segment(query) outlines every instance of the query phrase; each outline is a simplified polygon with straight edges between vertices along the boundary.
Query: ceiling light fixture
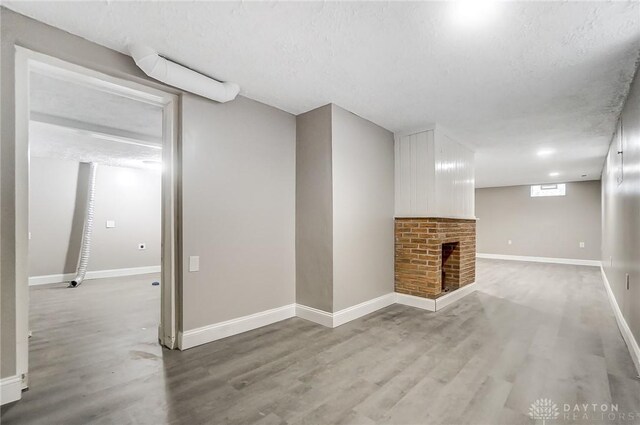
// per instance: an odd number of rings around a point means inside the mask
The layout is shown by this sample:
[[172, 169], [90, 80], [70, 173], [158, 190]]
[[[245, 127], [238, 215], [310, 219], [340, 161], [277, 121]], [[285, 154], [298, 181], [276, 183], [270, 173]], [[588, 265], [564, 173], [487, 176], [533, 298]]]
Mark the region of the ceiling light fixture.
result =
[[498, 2], [495, 0], [460, 0], [452, 2], [453, 8], [453, 19], [456, 24], [463, 27], [477, 27], [493, 20], [496, 14]]
[[560, 173], [558, 172], [550, 172], [549, 175], [550, 177], [554, 177], [559, 176]]
[[543, 150], [539, 150], [537, 153], [538, 156], [543, 157], [548, 156], [556, 152], [552, 149], [541, 149]]

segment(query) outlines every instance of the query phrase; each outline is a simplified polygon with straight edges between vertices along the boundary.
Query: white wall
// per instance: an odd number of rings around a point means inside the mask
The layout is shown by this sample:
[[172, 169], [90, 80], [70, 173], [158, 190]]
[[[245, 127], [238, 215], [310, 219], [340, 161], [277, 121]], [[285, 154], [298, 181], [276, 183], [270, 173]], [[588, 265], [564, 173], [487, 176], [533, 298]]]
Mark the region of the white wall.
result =
[[428, 217], [475, 218], [474, 187], [474, 153], [448, 136], [445, 130], [438, 126], [433, 129], [395, 137], [395, 215], [399, 217]]
[[[161, 188], [160, 171], [98, 165], [96, 179], [94, 226], [88, 271], [95, 271], [160, 265], [160, 248]], [[79, 248], [88, 173], [82, 172], [79, 162], [49, 158], [31, 158], [30, 169], [30, 225], [31, 239], [29, 243], [29, 276], [55, 275], [75, 272], [79, 253]], [[116, 228], [105, 228], [107, 219], [116, 221]], [[138, 250], [139, 242], [145, 242], [146, 250]]]
[[394, 292], [394, 222], [393, 218], [394, 186], [394, 146], [392, 133], [379, 126], [337, 106], [332, 104], [332, 157], [333, 203], [333, 310], [337, 311]]
[[[184, 271], [183, 278], [183, 327], [185, 331], [293, 303], [295, 299], [295, 168], [296, 127], [294, 116], [272, 107], [241, 97], [232, 102], [219, 104], [185, 93], [182, 104], [183, 133], [182, 148], [182, 206]], [[200, 256], [200, 272], [188, 272], [188, 256]]]

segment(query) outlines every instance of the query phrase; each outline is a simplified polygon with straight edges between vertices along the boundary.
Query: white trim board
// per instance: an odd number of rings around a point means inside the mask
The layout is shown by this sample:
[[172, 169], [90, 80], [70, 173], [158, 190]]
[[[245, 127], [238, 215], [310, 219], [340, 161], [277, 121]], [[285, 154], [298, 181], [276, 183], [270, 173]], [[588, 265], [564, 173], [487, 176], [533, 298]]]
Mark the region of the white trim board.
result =
[[382, 296], [361, 303], [338, 311], [338, 312], [333, 313], [333, 327], [337, 327], [341, 325], [359, 318], [383, 308], [390, 306], [396, 302], [396, 293], [389, 293]]
[[[161, 272], [161, 266], [148, 266], [142, 267], [104, 270], [94, 271], [87, 271], [85, 279], [93, 279], [115, 277], [129, 276]], [[66, 274], [60, 274], [36, 276], [29, 278], [29, 285], [41, 285], [45, 284], [69, 282], [75, 277], [75, 273], [70, 273]]]
[[21, 399], [22, 387], [22, 379], [17, 375], [12, 376], [0, 379], [0, 405], [2, 405], [16, 401]]
[[296, 304], [296, 316], [322, 325], [327, 327], [334, 328], [393, 304], [396, 302], [396, 293], [389, 293], [384, 295], [361, 303], [341, 310], [333, 313], [328, 312], [300, 304]]
[[334, 328], [396, 303], [412, 306], [431, 311], [442, 308], [458, 300], [476, 289], [476, 284], [472, 283], [438, 299], [436, 309], [436, 300], [416, 297], [400, 294], [393, 292], [344, 309], [334, 313], [328, 312], [300, 304], [291, 304], [214, 324], [178, 333], [178, 348], [184, 350], [268, 325], [293, 317], [299, 317], [329, 328]]
[[422, 309], [433, 312], [438, 311], [477, 290], [477, 283], [473, 282], [435, 299], [424, 298], [398, 293], [396, 293], [396, 303]]
[[601, 273], [603, 278], [603, 282], [619, 328], [625, 342], [628, 348], [633, 361], [639, 376], [640, 376], [640, 348], [623, 315], [613, 293], [609, 282], [603, 267], [600, 266]]
[[181, 350], [185, 350], [200, 345], [252, 330], [290, 318], [295, 317], [296, 313], [296, 304], [290, 304], [284, 306], [237, 318], [178, 333], [178, 346]]
[[476, 258], [494, 259], [514, 261], [536, 262], [541, 263], [566, 264], [573, 265], [593, 266], [598, 267], [602, 264], [599, 260], [568, 259], [564, 258], [542, 257], [528, 256], [506, 255], [502, 254], [493, 254], [477, 253]]
[[307, 306], [300, 304], [296, 304], [295, 311], [296, 316], [309, 321], [322, 325], [326, 327], [333, 328], [333, 314], [328, 312]]

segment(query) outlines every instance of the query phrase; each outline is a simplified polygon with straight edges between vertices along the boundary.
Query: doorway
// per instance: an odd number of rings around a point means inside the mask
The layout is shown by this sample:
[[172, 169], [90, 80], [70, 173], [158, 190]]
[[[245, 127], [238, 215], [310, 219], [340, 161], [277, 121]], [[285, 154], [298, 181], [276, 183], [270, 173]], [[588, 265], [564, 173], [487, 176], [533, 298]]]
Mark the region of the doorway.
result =
[[[158, 319], [157, 337], [160, 344], [171, 349], [176, 348], [178, 326], [177, 315], [177, 278], [179, 270], [178, 240], [179, 232], [178, 214], [179, 178], [177, 96], [152, 87], [117, 78], [20, 47], [16, 47], [16, 224], [16, 342], [17, 374], [23, 376], [23, 388], [29, 387], [29, 243], [30, 189], [29, 182], [31, 159], [29, 142], [37, 127], [48, 126], [67, 133], [63, 138], [69, 140], [75, 136], [92, 137], [100, 144], [113, 143], [138, 149], [139, 153], [147, 149], [149, 143], [125, 133], [115, 134], [103, 130], [109, 125], [96, 124], [87, 126], [72, 117], [52, 117], [45, 114], [30, 114], [30, 96], [34, 77], [55, 79], [56, 83], [69, 84], [109, 97], [124, 99], [144, 105], [151, 109], [156, 108], [160, 114], [159, 125], [158, 152], [157, 158], [137, 159], [142, 168], [158, 168], [160, 184], [160, 232], [158, 248], [160, 264], [158, 279], [160, 312]], [[86, 144], [81, 147], [89, 157], [93, 148]], [[112, 224], [113, 220], [105, 220], [102, 225], [108, 228]], [[147, 245], [143, 239], [140, 244]], [[82, 175], [79, 169], [78, 176]]]

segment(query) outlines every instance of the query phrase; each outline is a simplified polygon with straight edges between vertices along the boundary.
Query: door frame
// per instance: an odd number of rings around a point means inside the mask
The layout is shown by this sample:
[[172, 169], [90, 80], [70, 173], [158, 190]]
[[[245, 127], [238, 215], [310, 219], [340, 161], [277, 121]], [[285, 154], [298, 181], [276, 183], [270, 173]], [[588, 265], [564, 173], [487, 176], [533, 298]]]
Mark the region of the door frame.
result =
[[16, 340], [16, 374], [22, 377], [22, 388], [28, 387], [29, 296], [28, 281], [29, 161], [29, 82], [31, 72], [40, 72], [103, 91], [158, 106], [163, 109], [162, 163], [161, 248], [161, 310], [158, 337], [160, 344], [171, 349], [177, 348], [177, 338], [179, 323], [178, 304], [181, 265], [180, 246], [180, 186], [181, 178], [179, 140], [179, 108], [180, 96], [142, 84], [115, 77], [19, 46], [15, 46], [15, 211]]

